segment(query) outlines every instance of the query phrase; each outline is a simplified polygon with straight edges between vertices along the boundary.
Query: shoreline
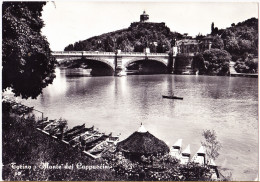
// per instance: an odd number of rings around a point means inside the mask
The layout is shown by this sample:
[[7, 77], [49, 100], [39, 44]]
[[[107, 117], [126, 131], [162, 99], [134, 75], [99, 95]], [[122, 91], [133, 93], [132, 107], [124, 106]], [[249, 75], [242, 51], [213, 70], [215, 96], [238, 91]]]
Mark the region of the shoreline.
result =
[[[209, 74], [196, 74], [198, 75], [191, 73], [155, 73], [137, 73], [138, 70], [134, 70], [130, 70], [131, 72], [125, 72], [126, 74], [122, 76], [137, 75], [188, 75], [205, 76], [212, 76], [229, 77], [241, 77], [254, 78], [258, 78], [259, 74], [258, 73], [254, 74], [246, 73], [230, 73], [229, 75], [225, 75]], [[114, 76], [112, 75], [91, 75], [91, 70], [90, 68], [78, 67], [72, 67], [72, 68], [64, 66], [57, 66], [58, 69], [63, 70], [83, 70], [88, 72], [89, 73], [84, 73], [81, 75], [74, 74], [72, 75], [66, 75], [69, 77], [84, 77], [84, 76], [88, 77], [92, 77], [109, 76]], [[132, 71], [134, 71], [134, 73], [132, 73]]]

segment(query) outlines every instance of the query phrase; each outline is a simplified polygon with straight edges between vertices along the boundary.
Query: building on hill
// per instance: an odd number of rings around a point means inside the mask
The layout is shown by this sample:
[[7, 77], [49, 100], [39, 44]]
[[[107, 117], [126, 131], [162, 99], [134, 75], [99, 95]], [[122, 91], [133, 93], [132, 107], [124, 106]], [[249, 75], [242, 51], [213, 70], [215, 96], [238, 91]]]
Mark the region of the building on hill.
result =
[[140, 20], [139, 22], [135, 22], [131, 23], [130, 27], [139, 27], [137, 26], [141, 25], [141, 27], [146, 28], [150, 28], [155, 26], [156, 27], [166, 27], [164, 22], [156, 23], [158, 22], [149, 22], [149, 15], [144, 11], [142, 12], [144, 13], [140, 15]]
[[195, 53], [204, 52], [206, 50], [211, 49], [212, 41], [213, 39], [211, 35], [206, 36], [201, 39], [194, 39], [186, 34], [184, 35], [186, 35], [184, 39], [178, 40], [176, 43], [178, 49], [178, 53], [189, 55], [193, 56]]
[[208, 34], [206, 37], [202, 38], [202, 40], [200, 42], [200, 52], [202, 52], [206, 50], [210, 50], [212, 45], [213, 38], [212, 35]]
[[166, 143], [159, 139], [154, 136], [145, 129], [144, 125], [141, 124], [140, 128], [126, 139], [118, 143], [117, 148], [117, 150], [122, 152], [125, 156], [126, 157], [132, 160], [140, 160], [141, 156], [160, 155], [168, 154], [170, 150]]
[[200, 46], [198, 41], [194, 39], [184, 39], [177, 41], [177, 43], [178, 53], [185, 54], [193, 54], [199, 52], [200, 52]]
[[[180, 40], [176, 41], [177, 53], [178, 61], [176, 57], [174, 71], [177, 74], [196, 74], [193, 68], [192, 67], [193, 56], [194, 56], [198, 53], [202, 53], [206, 50], [210, 50], [211, 49], [212, 41], [213, 39], [211, 35], [208, 35], [204, 37], [196, 38], [196, 39], [191, 37], [186, 34], [184, 34], [184, 38]], [[184, 63], [186, 64], [182, 64], [182, 62]]]
[[140, 22], [147, 22], [149, 19], [149, 15], [144, 11], [142, 12], [144, 13], [140, 15]]

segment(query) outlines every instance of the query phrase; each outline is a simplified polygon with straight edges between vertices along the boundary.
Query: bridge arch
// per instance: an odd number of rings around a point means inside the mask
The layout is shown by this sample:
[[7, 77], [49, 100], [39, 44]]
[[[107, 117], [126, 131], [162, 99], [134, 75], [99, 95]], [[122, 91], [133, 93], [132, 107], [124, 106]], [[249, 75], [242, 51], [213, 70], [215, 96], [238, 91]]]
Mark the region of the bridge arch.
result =
[[115, 65], [114, 67], [114, 58], [110, 60], [102, 59], [101, 59], [98, 57], [83, 57], [83, 60], [82, 57], [66, 57], [64, 58], [55, 58], [58, 59], [60, 61], [73, 61], [80, 60], [84, 62], [84, 61], [86, 62], [90, 61], [88, 62], [91, 63], [91, 61], [95, 61], [99, 62], [104, 63], [110, 68], [114, 71], [115, 67], [114, 69]]
[[150, 59], [148, 58], [147, 60], [144, 58], [133, 58], [133, 59], [126, 61], [123, 65], [124, 68], [128, 67], [131, 63], [139, 61], [147, 61], [147, 62], [150, 61], [160, 62], [161, 63], [167, 67], [167, 64], [169, 64], [162, 59]]
[[99, 62], [104, 63], [110, 67], [113, 71], [115, 70], [114, 59], [114, 57], [112, 60], [100, 59], [99, 57], [95, 57], [87, 58], [84, 57], [85, 60], [90, 61], [92, 60], [95, 61]]

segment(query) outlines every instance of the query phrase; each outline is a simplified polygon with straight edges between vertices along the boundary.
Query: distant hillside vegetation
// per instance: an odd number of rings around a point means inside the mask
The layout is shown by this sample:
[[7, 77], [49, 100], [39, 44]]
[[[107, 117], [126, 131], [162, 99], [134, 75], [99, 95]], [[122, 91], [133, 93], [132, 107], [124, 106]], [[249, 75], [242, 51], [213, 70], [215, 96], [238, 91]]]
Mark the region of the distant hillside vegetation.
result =
[[[223, 41], [224, 47], [222, 47], [232, 55], [232, 60], [235, 61], [242, 57], [245, 53], [252, 54], [255, 56], [259, 55], [258, 54], [258, 19], [256, 18], [252, 18], [242, 22], [236, 24], [232, 23], [230, 28], [222, 29], [215, 28], [213, 23], [212, 31], [211, 35], [218, 35]], [[218, 43], [222, 42], [218, 40]]]
[[143, 52], [143, 48], [146, 46], [149, 46], [151, 52], [163, 53], [169, 51], [171, 46], [174, 44], [174, 39], [182, 39], [182, 34], [175, 32], [171, 32], [169, 28], [163, 23], [152, 23], [144, 22], [146, 23], [137, 22], [133, 22], [129, 28], [107, 33], [97, 36], [81, 41], [79, 41], [73, 44], [68, 45], [64, 50], [67, 51], [100, 51], [113, 52], [117, 48], [125, 52]]
[[[239, 73], [257, 73], [258, 71], [258, 19], [252, 18], [245, 21], [236, 24], [232, 23], [231, 26], [225, 29], [220, 29], [220, 30], [216, 27], [214, 27], [214, 23], [212, 23], [211, 28], [211, 34], [206, 37], [212, 39], [212, 46], [210, 51], [206, 50], [202, 53], [197, 54], [194, 58], [193, 64], [193, 68], [199, 70], [199, 74], [220, 75], [229, 75], [229, 65], [230, 61], [236, 62], [234, 66], [235, 70]], [[201, 35], [197, 35], [197, 40], [202, 39], [206, 36]]]

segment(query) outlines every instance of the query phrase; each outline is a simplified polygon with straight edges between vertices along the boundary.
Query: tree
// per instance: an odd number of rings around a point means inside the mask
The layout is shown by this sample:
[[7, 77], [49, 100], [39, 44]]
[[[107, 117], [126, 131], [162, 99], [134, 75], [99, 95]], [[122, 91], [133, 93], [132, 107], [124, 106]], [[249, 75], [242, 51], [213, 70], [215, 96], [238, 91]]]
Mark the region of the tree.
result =
[[235, 65], [234, 66], [235, 70], [239, 73], [254, 73], [258, 72], [258, 60], [257, 58], [253, 58], [253, 56], [248, 54], [247, 52], [243, 54], [242, 58], [240, 58], [237, 60]]
[[115, 41], [114, 43], [112, 39], [109, 35], [108, 38], [107, 36], [104, 42], [105, 47], [105, 51], [107, 52], [111, 52], [115, 51]]
[[65, 47], [64, 51], [73, 51], [74, 49], [73, 44], [70, 44], [66, 47]]
[[207, 74], [220, 75], [228, 75], [229, 71], [229, 63], [231, 60], [231, 56], [227, 51], [218, 49], [210, 49], [212, 50], [207, 50], [203, 52], [203, 56], [204, 60], [208, 62], [208, 64], [206, 67], [206, 72]]
[[240, 50], [241, 53], [250, 52], [252, 49], [252, 41], [243, 39], [239, 39], [239, 42], [238, 42]]
[[202, 54], [200, 53], [196, 54], [193, 58], [192, 64], [192, 68], [197, 71], [198, 70], [199, 70], [199, 74], [200, 74], [204, 73], [205, 69], [205, 61]]
[[184, 55], [182, 55], [178, 54], [175, 59], [175, 63], [174, 67], [177, 68], [186, 68], [186, 65], [187, 67], [190, 63], [190, 60], [188, 56]]
[[216, 27], [214, 27], [214, 21], [211, 25], [211, 34], [214, 35], [218, 34], [218, 28]]
[[141, 42], [137, 41], [136, 40], [134, 47], [134, 52], [143, 52], [144, 47]]
[[222, 39], [218, 36], [214, 36], [213, 39], [212, 44], [212, 48], [223, 49], [224, 49], [224, 43]]
[[77, 41], [74, 45], [74, 50], [76, 51], [80, 51], [84, 50], [84, 46], [81, 42], [80, 40], [78, 43]]
[[35, 98], [42, 93], [42, 89], [51, 84], [55, 76], [54, 71], [56, 62], [55, 58], [51, 54], [50, 46], [45, 37], [41, 35], [41, 29], [44, 24], [41, 18], [41, 13], [43, 6], [47, 3], [43, 2], [4, 2], [2, 7], [3, 13], [2, 18], [3, 24], [2, 31], [3, 35], [2, 44], [2, 63], [3, 83], [2, 87], [3, 91], [10, 88], [16, 96], [22, 96], [22, 98]]
[[202, 134], [203, 138], [204, 136], [205, 142], [201, 142], [201, 143], [206, 149], [206, 153], [208, 156], [210, 158], [214, 160], [219, 156], [219, 150], [221, 149], [221, 145], [219, 141], [218, 142], [216, 134], [214, 130], [210, 131], [212, 130], [204, 130]]
[[214, 22], [212, 22], [211, 27], [211, 34], [215, 33], [214, 32], [214, 28], [215, 30], [214, 26]]

